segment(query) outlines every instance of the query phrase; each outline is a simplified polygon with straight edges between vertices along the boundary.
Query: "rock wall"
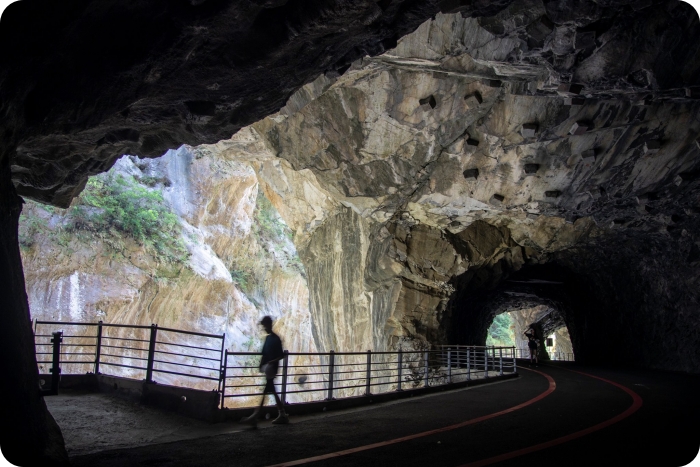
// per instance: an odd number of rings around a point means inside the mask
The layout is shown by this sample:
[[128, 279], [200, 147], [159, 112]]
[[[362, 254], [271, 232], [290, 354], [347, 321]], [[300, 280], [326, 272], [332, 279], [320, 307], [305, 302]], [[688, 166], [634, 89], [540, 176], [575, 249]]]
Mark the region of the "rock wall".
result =
[[[71, 212], [32, 204], [25, 211], [20, 232], [27, 244], [22, 250], [32, 319], [150, 325], [154, 323], [166, 327], [216, 334], [226, 333], [226, 349], [234, 351], [257, 351], [264, 335], [257, 323], [263, 315], [270, 315], [276, 320], [275, 329], [284, 339], [285, 348], [298, 352], [313, 352], [317, 349], [312, 330], [308, 288], [303, 267], [290, 238], [291, 233], [272, 208], [261, 214], [261, 203], [267, 202], [259, 188], [258, 180], [252, 168], [239, 162], [211, 158], [185, 146], [158, 159], [141, 159], [129, 155], [120, 160], [108, 175], [120, 174], [154, 190], [160, 190], [182, 226], [182, 238], [188, 253], [184, 263], [169, 262], [129, 236], [71, 229]], [[162, 383], [185, 384], [178, 376], [159, 374], [156, 379]], [[267, 215], [279, 231], [266, 230], [260, 218]], [[110, 368], [110, 373], [142, 377], [139, 372]], [[211, 389], [212, 383], [198, 383], [202, 388]]]
[[[295, 242], [307, 267], [319, 342], [331, 347], [343, 342], [360, 351], [372, 341], [377, 348], [420, 347], [443, 342], [483, 343], [490, 320], [502, 307], [546, 304], [557, 312], [540, 325], [545, 333], [567, 324], [577, 356], [587, 362], [606, 361], [632, 362], [621, 353], [601, 353], [603, 335], [625, 334], [628, 346], [643, 347], [644, 333], [621, 322], [599, 318], [600, 331], [585, 324], [602, 307], [590, 297], [622, 306], [620, 299], [608, 299], [606, 290], [625, 289], [639, 298], [658, 293], [668, 298], [676, 292], [639, 286], [622, 264], [637, 264], [633, 248], [610, 248], [612, 238], [627, 238], [634, 245], [660, 241], [664, 245], [655, 252], [663, 257], [675, 247], [690, 256], [696, 241], [695, 214], [697, 151], [686, 131], [700, 108], [695, 101], [659, 88], [652, 101], [629, 99], [644, 87], [627, 76], [624, 84], [580, 78], [588, 90], [579, 96], [566, 85], [580, 65], [566, 65], [565, 55], [598, 60], [614, 45], [607, 39], [592, 49], [558, 50], [560, 35], [572, 28], [562, 11], [518, 1], [499, 19], [503, 32], [492, 22], [442, 14], [399, 41], [396, 48], [378, 57], [355, 62], [345, 74], [336, 78], [322, 77], [292, 97], [280, 113], [252, 125], [231, 140], [207, 148], [220, 154], [245, 151], [243, 158], [259, 160], [257, 171], [285, 221], [296, 230]], [[660, 344], [664, 363], [642, 364], [670, 368], [694, 368], [693, 358]], [[532, 39], [553, 14], [557, 19], [543, 44], [523, 47], [522, 27]], [[604, 278], [591, 266], [618, 255], [620, 263], [609, 272], [620, 281]], [[540, 279], [548, 264], [566, 271], [567, 280]], [[599, 10], [590, 21], [606, 22], [609, 31], [619, 31], [623, 16], [606, 20]], [[657, 328], [651, 307], [639, 318], [644, 327]], [[559, 59], [539, 61], [549, 50]], [[352, 332], [337, 323], [358, 323]], [[510, 283], [519, 273], [524, 285]], [[601, 251], [591, 260], [580, 255]], [[692, 264], [687, 277], [698, 277]]]
[[[27, 1], [13, 3], [4, 14], [0, 42], [6, 52], [0, 58], [0, 100], [5, 126], [0, 146], [3, 261], [7, 274], [9, 353], [23, 355], [2, 389], [21, 398], [30, 414], [28, 424], [4, 409], [23, 431], [39, 425], [43, 441], [52, 430], [42, 421], [43, 407], [26, 396], [36, 391], [21, 265], [16, 249], [17, 194], [65, 207], [84, 188], [88, 175], [106, 171], [125, 152], [155, 157], [184, 143], [214, 142], [277, 110], [303, 84], [325, 72], [327, 81], [292, 100], [286, 111], [247, 130], [231, 146], [263, 145], [265, 156], [256, 162], [264, 189], [295, 232], [298, 250], [313, 242], [314, 232], [347, 207], [361, 217], [366, 238], [354, 244], [369, 245], [363, 273], [346, 276], [365, 281], [345, 288], [370, 295], [348, 305], [348, 314], [363, 300], [371, 308], [373, 340], [381, 342], [382, 320], [392, 346], [400, 335], [417, 344], [455, 332], [481, 336], [480, 323], [516, 273], [530, 281], [526, 288], [559, 305], [579, 355], [600, 359], [604, 335], [619, 334], [634, 347], [607, 357], [623, 362], [700, 371], [691, 349], [697, 348], [697, 215], [698, 173], [697, 150], [700, 21], [690, 6], [680, 1], [582, 1], [360, 1], [146, 2], [127, 6], [121, 2], [83, 2], [72, 7]], [[479, 220], [496, 227], [507, 226], [526, 260], [518, 272], [512, 257], [453, 277], [447, 284], [474, 288], [483, 306], [473, 309], [477, 326], [457, 330], [455, 317], [463, 315], [459, 291], [440, 284], [427, 265], [421, 271], [391, 253], [392, 224], [411, 219], [441, 233], [427, 231], [426, 238], [447, 238]], [[572, 282], [547, 293], [535, 265], [555, 262]], [[656, 243], [653, 260], [640, 261], [636, 252]], [[592, 223], [598, 224], [575, 238], [558, 236]], [[618, 253], [611, 272], [600, 272], [593, 257], [605, 264]], [[294, 194], [287, 212], [273, 194]], [[414, 38], [399, 39], [433, 16]], [[463, 274], [472, 274], [484, 287], [469, 286]], [[625, 308], [623, 297], [637, 299], [635, 308]], [[634, 328], [652, 341], [639, 344]], [[627, 249], [615, 239], [630, 239], [635, 246]], [[392, 48], [393, 52], [380, 58], [363, 60]], [[122, 34], [125, 23], [140, 34]], [[659, 350], [651, 357], [640, 345]], [[198, 251], [205, 266], [209, 251]], [[341, 265], [333, 265], [333, 271], [350, 271]], [[450, 318], [450, 327], [434, 327]], [[427, 262], [447, 264], [436, 256]], [[596, 326], [586, 326], [588, 313]]]

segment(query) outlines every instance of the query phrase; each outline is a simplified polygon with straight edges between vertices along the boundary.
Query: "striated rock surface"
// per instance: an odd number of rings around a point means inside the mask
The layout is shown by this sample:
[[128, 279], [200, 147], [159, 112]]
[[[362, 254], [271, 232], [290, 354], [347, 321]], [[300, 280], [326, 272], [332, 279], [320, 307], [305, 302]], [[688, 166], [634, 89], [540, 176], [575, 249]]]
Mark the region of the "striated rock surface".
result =
[[[65, 462], [64, 452], [42, 404], [38, 404], [27, 307], [16, 235], [21, 196], [65, 207], [84, 189], [88, 175], [107, 171], [123, 153], [154, 157], [183, 144], [214, 143], [237, 132], [234, 141], [219, 145], [239, 147], [236, 158], [252, 160], [262, 188], [295, 233], [294, 241], [308, 270], [312, 259], [329, 262], [309, 275], [311, 311], [317, 341], [324, 346], [424, 346], [436, 341], [482, 343], [489, 316], [510, 293], [529, 293], [557, 307], [571, 334], [577, 358], [589, 362], [608, 361], [677, 370], [700, 371], [698, 318], [698, 152], [699, 18], [689, 5], [678, 1], [435, 1], [391, 0], [227, 1], [75, 2], [67, 4], [28, 0], [10, 5], [0, 24], [0, 99], [3, 121], [0, 155], [3, 285], [9, 298], [1, 352], [23, 356], [9, 366], [3, 396], [22, 402], [2, 414], [17, 430], [3, 437], [3, 445], [22, 446], [32, 440], [31, 455], [7, 451], [15, 463]], [[481, 220], [499, 232], [457, 234]], [[224, 271], [214, 266], [197, 270], [226, 283]], [[203, 247], [196, 255], [204, 267], [212, 253]], [[356, 333], [340, 327], [354, 319], [361, 323]], [[239, 132], [244, 127], [281, 109], [278, 115]], [[290, 100], [300, 86], [320, 79]], [[336, 252], [342, 240], [353, 247]], [[398, 40], [421, 25], [414, 36]], [[264, 148], [253, 156], [250, 145]]]
[[[290, 233], [262, 193], [254, 171], [250, 167], [235, 161], [211, 158], [184, 146], [157, 159], [122, 158], [106, 176], [132, 178], [141, 187], [160, 192], [182, 226], [182, 239], [188, 252], [178, 261], [167, 258], [133, 238], [113, 232], [95, 231], [77, 224], [76, 206], [66, 211], [33, 204], [28, 206], [21, 221], [20, 236], [31, 314], [33, 319], [149, 325], [154, 322], [161, 326], [214, 334], [226, 334], [226, 349], [236, 351], [258, 351], [264, 334], [257, 324], [262, 316], [269, 315], [276, 319], [275, 330], [284, 337], [285, 347], [300, 352], [316, 352], [309, 314], [309, 295], [304, 271], [290, 238]], [[159, 383], [195, 385], [210, 390], [211, 384], [158, 373]], [[143, 377], [139, 372], [123, 370], [125, 375]], [[110, 374], [119, 373], [120, 369], [109, 367]]]
[[[695, 285], [697, 280], [698, 190], [698, 102], [654, 83], [651, 101], [630, 98], [645, 87], [625, 76], [623, 81], [585, 81], [579, 98], [566, 83], [573, 78], [560, 67], [512, 54], [523, 43], [519, 35], [545, 15], [518, 1], [507, 10], [530, 12], [513, 28], [501, 15], [502, 33], [483, 20], [439, 14], [384, 55], [356, 62], [341, 78], [322, 77], [296, 94], [282, 111], [239, 132], [232, 140], [201, 148], [205, 151], [259, 162], [255, 166], [266, 192], [296, 234], [294, 240], [308, 272], [315, 336], [322, 350], [415, 347], [447, 342], [483, 343], [493, 315], [511, 308], [545, 305], [556, 312], [539, 325], [547, 334], [568, 326], [578, 360], [593, 362], [607, 360], [691, 371], [698, 365]], [[527, 46], [544, 53], [565, 43], [553, 26], [542, 45]], [[687, 340], [664, 343], [660, 334], [670, 319]], [[603, 53], [599, 43], [587, 55], [578, 49], [556, 48], [554, 55], [573, 54], [577, 61]], [[638, 327], [621, 317], [634, 314]], [[660, 344], [647, 352], [649, 339]], [[607, 22], [612, 29], [621, 16]], [[639, 262], [654, 261], [654, 268]]]

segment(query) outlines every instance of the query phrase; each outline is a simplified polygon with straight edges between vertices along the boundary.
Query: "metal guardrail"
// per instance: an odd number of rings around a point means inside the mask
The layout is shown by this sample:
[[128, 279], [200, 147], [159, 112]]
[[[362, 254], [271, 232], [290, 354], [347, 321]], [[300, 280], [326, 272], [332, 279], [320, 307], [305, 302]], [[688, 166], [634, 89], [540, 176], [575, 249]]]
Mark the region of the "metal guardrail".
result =
[[[517, 373], [514, 348], [467, 346], [441, 346], [436, 350], [424, 351], [364, 352], [295, 353], [286, 351], [280, 365], [281, 378], [278, 382], [280, 398], [286, 403], [290, 399], [307, 402], [377, 394], [443, 385], [474, 379], [493, 377], [507, 373]], [[264, 379], [259, 373], [258, 366], [260, 354], [251, 352], [230, 352], [226, 351], [222, 377], [221, 406], [224, 407], [228, 399], [239, 399], [238, 405], [249, 403], [254, 406], [262, 395]]]
[[[257, 405], [264, 385], [264, 378], [257, 368], [262, 354], [255, 352], [232, 352], [224, 350], [225, 336], [152, 326], [46, 321], [35, 321], [35, 343], [40, 373], [46, 364], [51, 364], [51, 389], [43, 391], [44, 395], [57, 394], [60, 374], [102, 373], [106, 369], [114, 369], [109, 374], [155, 383], [154, 374], [178, 376], [180, 385], [197, 389], [198, 382], [216, 382], [222, 408], [231, 400], [236, 406]], [[275, 379], [283, 402], [308, 402], [377, 394], [438, 386], [518, 372], [515, 347], [453, 346], [439, 346], [434, 350], [403, 350], [388, 352], [352, 352], [296, 353], [285, 351], [281, 364], [281, 378]]]
[[[557, 361], [575, 361], [574, 353], [570, 352], [548, 352], [550, 360]], [[515, 349], [516, 353], [516, 358], [525, 359], [530, 359], [530, 350], [527, 348], [521, 348], [519, 349]]]
[[[154, 374], [180, 376], [186, 382], [191, 379], [198, 381], [215, 381], [220, 389], [225, 334], [217, 335], [159, 327], [155, 324], [150, 326], [111, 324], [101, 322], [91, 323], [44, 321], [35, 321], [34, 337], [38, 364], [41, 373], [44, 364], [52, 364], [52, 368], [56, 367], [54, 336], [59, 333], [63, 341], [58, 353], [60, 367], [70, 371], [58, 370], [65, 374], [103, 373], [107, 367], [113, 369], [109, 374], [154, 382]], [[48, 354], [54, 357], [50, 360], [46, 360]]]

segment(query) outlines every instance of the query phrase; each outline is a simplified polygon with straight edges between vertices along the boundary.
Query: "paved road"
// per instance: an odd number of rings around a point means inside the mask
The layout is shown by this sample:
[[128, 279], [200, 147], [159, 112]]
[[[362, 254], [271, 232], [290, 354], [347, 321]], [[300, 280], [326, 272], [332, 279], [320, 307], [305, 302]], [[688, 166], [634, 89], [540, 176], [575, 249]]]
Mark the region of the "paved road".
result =
[[700, 447], [700, 377], [652, 371], [587, 368], [569, 364], [548, 364], [533, 368], [523, 367], [520, 379], [385, 404], [367, 409], [316, 417], [293, 418], [289, 426], [260, 425], [258, 429], [128, 449], [111, 450], [72, 458], [74, 466], [232, 466], [308, 465], [313, 467], [338, 466], [426, 466], [529, 465], [550, 466], [631, 465], [678, 466], [687, 464], [695, 458]]

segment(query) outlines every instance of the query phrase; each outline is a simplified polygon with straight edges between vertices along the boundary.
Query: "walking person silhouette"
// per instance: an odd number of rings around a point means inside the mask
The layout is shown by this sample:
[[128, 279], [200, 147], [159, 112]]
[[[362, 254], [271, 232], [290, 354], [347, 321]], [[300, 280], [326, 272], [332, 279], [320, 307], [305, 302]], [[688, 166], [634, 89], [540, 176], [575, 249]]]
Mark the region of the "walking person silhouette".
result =
[[263, 345], [262, 351], [262, 355], [259, 367], [261, 372], [265, 374], [266, 380], [260, 403], [251, 416], [242, 419], [241, 423], [248, 424], [253, 427], [257, 427], [258, 414], [264, 403], [266, 394], [273, 394], [279, 412], [277, 418], [271, 423], [276, 424], [287, 424], [289, 421], [283, 404], [275, 389], [274, 382], [279, 366], [279, 362], [284, 356], [282, 342], [279, 336], [272, 331], [273, 322], [271, 316], [264, 316], [260, 323], [268, 334]]
[[538, 360], [537, 353], [539, 341], [535, 336], [535, 332], [533, 328], [529, 328], [524, 334], [528, 340], [528, 345], [530, 352], [530, 366], [534, 357], [534, 359], [537, 367]]

